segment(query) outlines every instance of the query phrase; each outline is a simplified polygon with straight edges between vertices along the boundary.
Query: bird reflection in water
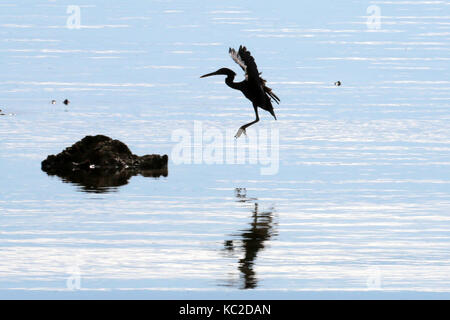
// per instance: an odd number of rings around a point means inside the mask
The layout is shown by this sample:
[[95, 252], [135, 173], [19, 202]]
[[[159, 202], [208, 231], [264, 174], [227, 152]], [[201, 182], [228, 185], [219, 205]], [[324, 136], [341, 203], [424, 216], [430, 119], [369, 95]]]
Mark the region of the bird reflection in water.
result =
[[[266, 211], [260, 212], [256, 198], [249, 198], [247, 197], [245, 188], [236, 188], [235, 190], [237, 201], [245, 203], [252, 202], [254, 203], [254, 207], [252, 211], [252, 217], [249, 228], [242, 230], [233, 236], [237, 238], [236, 240], [225, 240], [224, 245], [224, 250], [233, 255], [236, 251], [240, 251], [244, 254], [243, 258], [239, 259], [239, 266], [238, 268], [243, 279], [242, 289], [249, 289], [256, 288], [258, 282], [254, 268], [255, 261], [259, 251], [265, 248], [265, 242], [277, 234], [274, 228], [276, 225], [273, 220], [273, 208]], [[239, 242], [239, 246], [235, 245]]]

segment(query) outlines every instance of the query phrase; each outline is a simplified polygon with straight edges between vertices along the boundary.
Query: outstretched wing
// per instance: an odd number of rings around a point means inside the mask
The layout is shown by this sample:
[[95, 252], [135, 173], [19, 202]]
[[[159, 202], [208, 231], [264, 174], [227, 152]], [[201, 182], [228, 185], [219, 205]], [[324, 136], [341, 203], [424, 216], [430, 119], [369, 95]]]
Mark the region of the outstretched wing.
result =
[[241, 45], [239, 48], [238, 52], [231, 48], [230, 47], [229, 52], [232, 58], [244, 71], [246, 80], [256, 83], [261, 87], [262, 92], [267, 94], [271, 98], [279, 105], [280, 99], [271, 91], [273, 90], [265, 85], [266, 81], [261, 77], [254, 59], [251, 55], [250, 51], [248, 51], [246, 47]]
[[253, 57], [252, 57], [250, 52], [245, 47], [241, 45], [239, 48], [238, 52], [231, 48], [229, 50], [230, 55], [235, 62], [240, 65], [243, 70], [244, 70], [246, 79], [250, 81], [254, 81], [259, 82], [259, 73], [255, 62]]
[[242, 61], [238, 53], [233, 48], [229, 48], [229, 52], [231, 57], [243, 70], [246, 74], [246, 78], [247, 76], [247, 68], [246, 64]]

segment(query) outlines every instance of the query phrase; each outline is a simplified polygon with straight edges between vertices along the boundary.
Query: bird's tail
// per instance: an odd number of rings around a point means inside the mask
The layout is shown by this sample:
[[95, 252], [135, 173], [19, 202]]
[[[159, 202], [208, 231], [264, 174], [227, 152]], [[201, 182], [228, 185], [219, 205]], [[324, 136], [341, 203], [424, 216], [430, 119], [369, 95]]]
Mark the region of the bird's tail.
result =
[[270, 112], [272, 116], [273, 116], [276, 121], [277, 119], [277, 118], [273, 110], [273, 108]]
[[269, 97], [267, 96], [266, 95], [266, 99], [264, 107], [262, 107], [263, 109], [267, 111], [273, 116], [275, 120], [277, 120], [276, 116], [274, 112], [273, 106]]

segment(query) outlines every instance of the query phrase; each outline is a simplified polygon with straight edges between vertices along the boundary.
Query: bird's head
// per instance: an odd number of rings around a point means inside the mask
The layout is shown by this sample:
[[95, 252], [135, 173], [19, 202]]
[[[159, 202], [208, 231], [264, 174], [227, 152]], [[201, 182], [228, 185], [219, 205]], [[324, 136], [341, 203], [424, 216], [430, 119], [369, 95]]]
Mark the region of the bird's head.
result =
[[201, 76], [201, 78], [207, 77], [215, 75], [223, 75], [232, 76], [232, 77], [236, 76], [236, 73], [233, 71], [227, 68], [222, 68], [214, 72]]

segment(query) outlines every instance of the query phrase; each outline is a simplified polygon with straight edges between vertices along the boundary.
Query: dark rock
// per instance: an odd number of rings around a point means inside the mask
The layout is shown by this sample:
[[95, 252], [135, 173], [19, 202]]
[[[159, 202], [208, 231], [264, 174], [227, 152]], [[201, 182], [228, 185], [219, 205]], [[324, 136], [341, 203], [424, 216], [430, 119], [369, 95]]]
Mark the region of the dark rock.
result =
[[57, 155], [49, 155], [41, 164], [41, 169], [51, 175], [59, 175], [64, 181], [73, 182], [82, 185], [85, 189], [98, 192], [103, 190], [108, 187], [114, 187], [126, 184], [131, 176], [140, 174], [146, 177], [152, 177], [167, 176], [167, 171], [168, 155], [163, 156], [154, 154], [141, 157], [133, 154], [127, 146], [119, 140], [115, 140], [103, 135], [97, 135], [95, 136], [87, 136], [70, 147], [67, 148]]

